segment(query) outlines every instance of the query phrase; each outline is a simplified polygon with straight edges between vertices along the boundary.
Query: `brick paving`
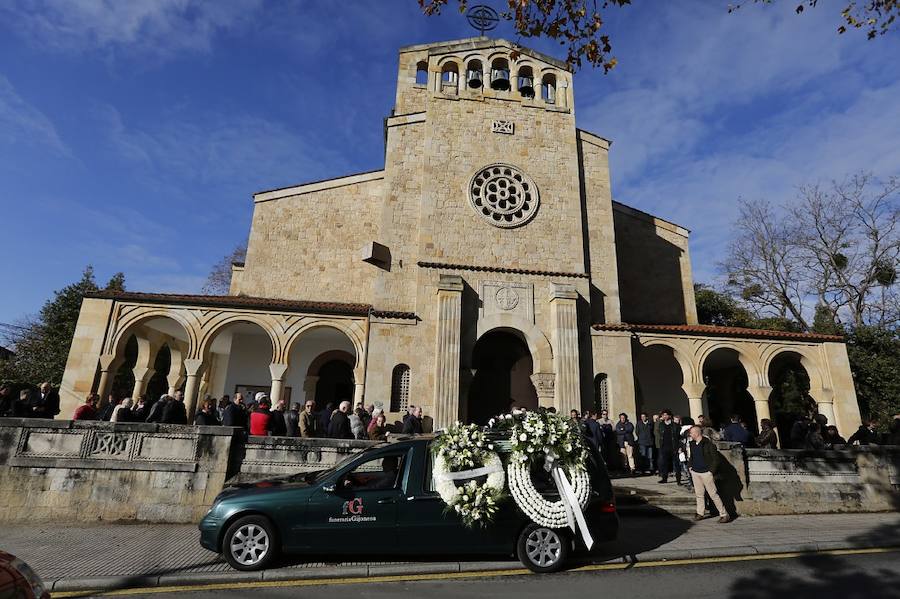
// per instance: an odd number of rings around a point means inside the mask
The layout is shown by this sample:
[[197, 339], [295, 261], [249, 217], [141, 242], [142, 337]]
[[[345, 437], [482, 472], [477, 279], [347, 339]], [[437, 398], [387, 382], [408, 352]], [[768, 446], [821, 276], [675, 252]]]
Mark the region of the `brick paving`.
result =
[[[107, 576], [157, 576], [192, 573], [223, 573], [232, 571], [219, 557], [198, 546], [198, 531], [194, 525], [107, 524], [74, 524], [70, 525], [51, 525], [9, 526], [0, 531], [0, 548], [24, 559], [46, 580]], [[900, 545], [900, 516], [896, 513], [851, 514], [745, 517], [725, 526], [710, 519], [699, 523], [672, 516], [623, 516], [620, 540], [598, 547], [596, 560], [607, 560], [625, 556], [642, 556], [646, 559], [681, 557], [691, 557], [691, 552], [720, 550], [723, 554], [790, 550], [795, 550], [798, 544], [812, 548]], [[404, 563], [400, 561], [305, 561], [297, 559], [282, 564], [283, 569], [296, 569]]]

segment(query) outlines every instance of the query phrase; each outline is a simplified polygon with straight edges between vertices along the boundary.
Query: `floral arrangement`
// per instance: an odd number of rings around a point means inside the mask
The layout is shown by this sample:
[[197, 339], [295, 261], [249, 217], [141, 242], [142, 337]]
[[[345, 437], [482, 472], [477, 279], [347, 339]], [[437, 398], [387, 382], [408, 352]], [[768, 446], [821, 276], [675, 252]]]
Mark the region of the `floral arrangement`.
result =
[[[456, 512], [466, 526], [484, 526], [493, 522], [505, 493], [506, 478], [502, 462], [482, 429], [476, 425], [464, 425], [456, 423], [433, 441], [435, 488], [449, 509]], [[477, 479], [486, 476], [486, 481], [480, 484]], [[456, 481], [468, 481], [458, 486]]]
[[529, 411], [514, 419], [511, 429], [511, 444], [514, 461], [532, 464], [545, 460], [548, 456], [553, 460], [558, 461], [559, 465], [571, 469], [583, 469], [586, 457], [586, 453], [581, 434], [576, 423], [549, 411]]

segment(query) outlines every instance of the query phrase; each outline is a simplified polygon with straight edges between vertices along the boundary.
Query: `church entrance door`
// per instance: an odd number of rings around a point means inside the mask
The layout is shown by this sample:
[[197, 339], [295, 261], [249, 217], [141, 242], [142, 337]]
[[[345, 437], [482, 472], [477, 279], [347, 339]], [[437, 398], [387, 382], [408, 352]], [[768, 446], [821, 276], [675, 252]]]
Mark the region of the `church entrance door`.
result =
[[468, 421], [479, 424], [486, 424], [489, 419], [495, 415], [508, 412], [511, 406], [536, 409], [538, 405], [537, 395], [530, 377], [533, 371], [532, 357], [528, 347], [522, 339], [514, 333], [505, 331], [492, 331], [481, 337], [477, 342], [473, 351], [472, 367], [475, 372], [469, 391], [467, 409]]
[[[316, 385], [315, 398], [317, 406], [324, 408], [329, 404], [333, 404], [335, 408], [344, 400], [354, 401], [354, 388], [353, 369], [346, 361], [336, 359], [323, 364], [319, 370], [319, 378]], [[351, 409], [356, 407], [351, 405]]]

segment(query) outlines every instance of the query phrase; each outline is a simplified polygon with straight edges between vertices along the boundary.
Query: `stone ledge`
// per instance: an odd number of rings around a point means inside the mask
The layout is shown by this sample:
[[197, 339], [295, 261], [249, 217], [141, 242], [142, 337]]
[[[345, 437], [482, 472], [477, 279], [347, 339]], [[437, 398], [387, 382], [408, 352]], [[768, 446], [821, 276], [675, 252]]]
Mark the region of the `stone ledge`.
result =
[[132, 461], [122, 460], [58, 458], [24, 457], [11, 457], [6, 465], [10, 467], [31, 468], [78, 469], [95, 470], [119, 470], [142, 471], [187, 472], [198, 472], [198, 466], [197, 462], [153, 462], [136, 460]]

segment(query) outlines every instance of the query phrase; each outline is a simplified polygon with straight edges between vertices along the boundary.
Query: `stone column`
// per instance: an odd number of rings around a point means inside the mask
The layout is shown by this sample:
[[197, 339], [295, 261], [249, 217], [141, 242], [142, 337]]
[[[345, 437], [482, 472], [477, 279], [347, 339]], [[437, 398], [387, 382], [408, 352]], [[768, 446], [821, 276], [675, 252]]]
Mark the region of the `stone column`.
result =
[[540, 407], [548, 408], [554, 405], [555, 373], [536, 373], [531, 375], [531, 380], [534, 385]]
[[437, 322], [435, 360], [435, 392], [433, 406], [434, 430], [451, 425], [458, 419], [459, 409], [460, 346], [461, 328], [461, 302], [463, 287], [462, 277], [456, 275], [441, 275], [437, 287]]
[[132, 393], [132, 398], [135, 403], [139, 401], [141, 397], [146, 391], [147, 386], [155, 371], [151, 368], [136, 366], [133, 371], [135, 381]]
[[684, 383], [682, 387], [689, 401], [689, 405], [690, 417], [696, 421], [699, 415], [703, 415], [708, 416], [707, 410], [709, 406], [705, 406], [703, 395], [706, 386], [702, 383]]
[[566, 414], [572, 409], [581, 410], [579, 369], [578, 326], [576, 303], [578, 295], [573, 285], [552, 283], [552, 289], [550, 299], [555, 375], [555, 394], [554, 405], [560, 414]]
[[283, 381], [288, 368], [287, 364], [272, 363], [269, 367], [272, 379], [270, 393], [270, 399], [273, 407], [281, 398], [283, 387]]
[[754, 401], [755, 410], [758, 424], [760, 424], [762, 420], [771, 418], [770, 414], [769, 397], [772, 391], [772, 387], [767, 385], [750, 385], [747, 389]]
[[184, 369], [183, 358], [184, 354], [181, 350], [170, 345], [170, 353], [171, 359], [169, 372], [167, 376], [168, 389], [167, 393], [171, 396], [179, 389], [184, 382]]
[[827, 418], [829, 425], [837, 425], [834, 407], [834, 395], [832, 389], [827, 389], [820, 387], [810, 389], [810, 394], [816, 402], [817, 406], [817, 412]]
[[118, 359], [113, 355], [102, 355], [99, 360], [101, 372], [96, 392], [101, 397], [101, 403], [105, 401], [111, 389], [112, 383], [116, 372], [123, 361], [122, 359]]
[[564, 79], [558, 80], [558, 86], [556, 98], [556, 105], [562, 108], [568, 107], [568, 82]]
[[191, 417], [197, 412], [197, 394], [199, 379], [199, 373], [203, 365], [202, 359], [185, 359], [184, 364], [186, 375], [186, 379], [184, 395], [184, 401], [188, 415]]
[[[304, 397], [304, 401], [308, 401], [315, 400], [315, 396], [317, 384], [319, 377], [311, 375], [305, 378], [303, 386]], [[325, 406], [317, 406], [317, 409], [323, 409]]]
[[354, 395], [353, 404], [353, 410], [359, 404], [364, 402], [364, 383], [358, 382], [360, 383], [355, 383]]

